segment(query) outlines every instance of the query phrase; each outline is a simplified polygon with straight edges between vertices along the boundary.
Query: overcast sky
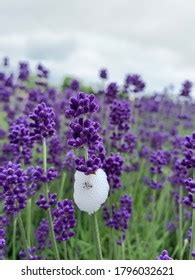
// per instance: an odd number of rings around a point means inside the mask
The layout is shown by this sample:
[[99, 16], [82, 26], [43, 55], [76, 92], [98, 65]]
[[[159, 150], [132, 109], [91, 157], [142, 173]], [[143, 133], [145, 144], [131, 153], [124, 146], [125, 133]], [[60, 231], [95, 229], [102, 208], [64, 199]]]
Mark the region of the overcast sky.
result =
[[110, 74], [110, 79], [121, 81], [126, 73], [140, 73], [146, 81], [149, 89], [159, 89], [173, 82], [177, 86], [185, 79], [195, 80], [195, 0], [189, 0], [32, 0], [0, 0], [0, 57], [6, 55], [10, 56], [13, 67], [19, 59], [29, 59], [33, 68], [38, 62], [42, 62], [51, 69], [51, 77], [53, 81], [60, 81], [65, 74], [71, 74], [86, 80], [95, 81], [97, 77], [98, 69], [102, 67], [108, 67]]

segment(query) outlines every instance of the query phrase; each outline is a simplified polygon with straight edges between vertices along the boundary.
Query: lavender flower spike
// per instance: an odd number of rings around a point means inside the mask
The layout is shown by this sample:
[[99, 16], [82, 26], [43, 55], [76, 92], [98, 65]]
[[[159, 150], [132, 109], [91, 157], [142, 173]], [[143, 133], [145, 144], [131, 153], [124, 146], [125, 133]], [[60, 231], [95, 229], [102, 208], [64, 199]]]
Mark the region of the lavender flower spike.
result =
[[157, 259], [160, 260], [173, 260], [169, 255], [168, 251], [167, 250], [163, 250], [160, 255]]

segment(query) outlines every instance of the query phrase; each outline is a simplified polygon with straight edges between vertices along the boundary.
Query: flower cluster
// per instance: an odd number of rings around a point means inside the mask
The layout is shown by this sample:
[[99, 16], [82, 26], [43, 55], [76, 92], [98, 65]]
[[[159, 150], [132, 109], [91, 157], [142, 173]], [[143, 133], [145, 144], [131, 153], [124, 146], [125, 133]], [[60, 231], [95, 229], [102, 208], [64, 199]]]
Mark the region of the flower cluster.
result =
[[169, 255], [168, 251], [167, 250], [163, 250], [160, 255], [160, 256], [156, 258], [159, 260], [173, 260]]
[[93, 154], [88, 158], [90, 159], [86, 160], [85, 161], [85, 157], [80, 157], [75, 160], [76, 168], [77, 170], [82, 172], [86, 174], [86, 175], [95, 174], [95, 173], [98, 169], [102, 167], [102, 162], [100, 158]]
[[106, 158], [104, 163], [103, 168], [105, 171], [108, 177], [108, 180], [110, 185], [113, 190], [116, 189], [121, 188], [122, 186], [121, 180], [120, 177], [122, 173], [123, 169], [123, 166], [124, 162], [122, 157], [118, 154], [113, 154]]
[[124, 87], [126, 91], [127, 89], [131, 91], [132, 92], [137, 93], [143, 91], [145, 87], [145, 83], [141, 78], [139, 75], [135, 74], [131, 75], [127, 75], [125, 82], [125, 83]]
[[123, 137], [121, 142], [119, 146], [118, 145], [118, 149], [119, 151], [124, 153], [127, 152], [130, 154], [131, 152], [132, 154], [134, 150], [135, 150], [137, 142], [136, 136], [132, 133], [129, 132], [123, 135], [125, 136]]
[[193, 132], [191, 136], [186, 136], [184, 144], [187, 149], [193, 149], [191, 150], [195, 149], [195, 132]]
[[10, 128], [9, 135], [10, 142], [12, 146], [14, 155], [16, 159], [16, 162], [20, 163], [20, 162], [24, 161], [25, 164], [29, 164], [31, 160], [32, 156], [32, 151], [33, 143], [32, 139], [30, 135], [30, 131], [29, 124], [27, 118], [23, 117], [19, 117], [13, 124]]
[[190, 191], [188, 194], [188, 195], [183, 198], [183, 203], [187, 206], [193, 208], [191, 209], [195, 209], [195, 204], [194, 200], [193, 195]]
[[21, 250], [19, 253], [19, 259], [22, 260], [40, 260], [41, 258], [41, 257], [37, 255], [37, 248], [35, 247], [31, 247], [33, 248], [29, 248], [28, 251], [24, 250]]
[[150, 157], [150, 162], [152, 163], [152, 167], [150, 169], [151, 173], [154, 174], [161, 174], [162, 172], [162, 167], [168, 165], [170, 163], [171, 155], [169, 151], [158, 150], [158, 151], [153, 152]]
[[107, 87], [105, 94], [105, 99], [107, 104], [111, 104], [117, 97], [117, 95], [119, 91], [118, 85], [116, 83], [112, 82], [113, 83], [110, 83]]
[[63, 139], [60, 137], [56, 135], [50, 139], [48, 147], [48, 162], [53, 165], [58, 169], [56, 170], [61, 170], [62, 168], [63, 163], [62, 162], [62, 154], [65, 150], [65, 144], [63, 143]]
[[188, 190], [188, 195], [183, 197], [183, 202], [186, 206], [191, 207], [193, 208], [191, 209], [195, 209], [194, 192], [195, 194], [195, 181], [193, 179], [189, 178], [185, 180], [184, 179], [184, 183], [186, 187], [187, 192]]
[[66, 154], [63, 162], [63, 165], [66, 170], [70, 172], [71, 171], [75, 170], [75, 164], [76, 156], [73, 150], [69, 150]]
[[76, 148], [84, 148], [85, 153], [85, 157], [81, 156], [75, 160], [76, 168], [79, 171], [83, 172], [87, 175], [90, 174], [95, 173], [97, 169], [101, 168], [102, 164], [102, 149], [98, 148], [103, 145], [102, 140], [99, 134], [100, 129], [100, 125], [99, 123], [86, 118], [86, 115], [97, 112], [99, 110], [99, 106], [97, 104], [93, 95], [89, 95], [81, 92], [78, 92], [76, 96], [71, 98], [69, 103], [69, 107], [66, 111], [66, 115], [70, 117], [75, 118], [70, 124], [70, 132], [68, 136], [68, 140], [67, 142], [69, 146]]
[[129, 129], [130, 115], [130, 104], [128, 101], [120, 100], [114, 100], [111, 106], [110, 107], [110, 114], [109, 116], [110, 120], [110, 124], [115, 126], [119, 131], [124, 130], [126, 130], [125, 131]]
[[49, 238], [49, 224], [47, 220], [46, 219], [42, 219], [35, 233], [37, 245], [37, 249], [42, 250], [47, 247]]
[[13, 78], [14, 77], [10, 76], [7, 77], [4, 73], [0, 72], [0, 101], [5, 104], [7, 104], [7, 106], [5, 106], [5, 110], [7, 111], [11, 110], [10, 109], [8, 105], [8, 104], [12, 95], [13, 95], [14, 90], [12, 86], [12, 82]]
[[40, 63], [37, 67], [37, 75], [39, 78], [43, 78], [47, 79], [48, 77], [49, 72], [48, 69], [44, 68], [46, 67], [41, 64]]
[[182, 84], [182, 88], [180, 94], [180, 95], [185, 97], [189, 97], [191, 92], [192, 88], [193, 85], [191, 81], [187, 80]]
[[47, 171], [45, 175], [44, 172], [43, 168], [39, 167], [40, 166], [32, 167], [34, 166], [30, 166], [26, 169], [27, 181], [30, 186], [28, 189], [28, 192], [33, 191], [31, 190], [36, 189], [38, 184], [41, 183], [46, 182], [50, 182], [54, 180], [57, 177], [58, 173], [53, 167], [50, 167]]
[[163, 188], [164, 182], [163, 180], [155, 180], [150, 178], [146, 176], [145, 178], [144, 176], [144, 182], [147, 186], [151, 188], [151, 189], [158, 190]]
[[80, 86], [80, 85], [79, 81], [74, 79], [75, 80], [72, 80], [70, 84], [70, 88], [74, 91], [78, 91]]
[[18, 79], [22, 81], [24, 81], [28, 80], [30, 72], [29, 70], [29, 66], [27, 62], [21, 62], [19, 65], [19, 72]]
[[72, 200], [65, 199], [65, 200], [58, 202], [56, 207], [53, 212], [53, 221], [54, 229], [56, 237], [56, 240], [61, 241], [66, 241], [68, 240], [76, 234], [72, 231], [76, 224], [74, 209]]
[[100, 78], [104, 80], [108, 79], [108, 73], [107, 69], [103, 68], [104, 69], [100, 69], [99, 74]]
[[[195, 133], [193, 132], [191, 136], [187, 136], [185, 139], [184, 144], [185, 150], [183, 154], [184, 154], [184, 158], [181, 163], [182, 163], [184, 169], [190, 170], [195, 167], [195, 157], [194, 153], [195, 147]], [[184, 196], [182, 200], [185, 205], [192, 208], [193, 209], [195, 209], [194, 192], [195, 194], [195, 181], [192, 179], [194, 178], [187, 177], [189, 178], [184, 178], [184, 184], [188, 193], [186, 196]]]
[[48, 201], [45, 196], [41, 194], [39, 198], [36, 203], [37, 204], [39, 208], [46, 210], [50, 207], [56, 205], [57, 201], [57, 194], [55, 193], [48, 193]]
[[195, 166], [195, 157], [194, 153], [195, 147], [195, 133], [193, 132], [191, 136], [186, 136], [184, 143], [185, 148], [186, 148], [184, 152], [184, 158], [182, 162], [182, 163], [185, 167], [189, 169], [190, 168], [194, 168]]
[[[32, 197], [40, 187], [42, 182], [47, 182], [51, 181], [51, 176], [48, 172], [50, 171], [50, 168], [45, 176], [43, 168], [37, 166], [35, 167], [31, 165], [31, 166], [28, 167], [25, 172], [27, 177], [27, 182], [28, 186], [27, 191], [29, 197]], [[52, 176], [53, 179], [56, 177]], [[55, 170], [55, 174], [57, 173]], [[48, 173], [49, 175], [48, 177], [47, 175]], [[54, 169], [52, 168], [51, 168], [52, 170]], [[53, 175], [53, 170], [52, 173]]]
[[76, 117], [90, 113], [93, 113], [98, 111], [99, 110], [99, 106], [98, 106], [96, 101], [95, 100], [95, 96], [93, 95], [89, 95], [82, 92], [79, 92], [76, 96], [71, 98], [69, 103], [69, 107], [66, 111], [66, 116], [72, 118], [72, 117]]
[[55, 123], [54, 119], [55, 115], [53, 110], [52, 108], [47, 106], [43, 101], [41, 104], [37, 105], [37, 106], [34, 110], [29, 116], [32, 121], [30, 124], [30, 128], [32, 129], [31, 133], [31, 137], [36, 140], [41, 140], [50, 136], [53, 136], [55, 133]]
[[7, 221], [8, 223], [6, 216], [0, 216], [0, 260], [4, 258], [5, 253], [6, 249], [6, 231]]
[[3, 56], [3, 65], [7, 67], [8, 65], [9, 67], [9, 57], [5, 56], [4, 58]]
[[83, 118], [79, 118], [78, 120], [73, 121], [70, 125], [70, 127], [72, 131], [71, 137], [67, 142], [69, 146], [76, 148], [84, 147], [85, 145], [88, 146], [97, 145], [101, 140], [100, 136], [99, 136], [98, 132], [100, 128], [100, 125], [96, 122], [89, 120], [84, 120]]
[[185, 180], [187, 175], [187, 171], [186, 167], [182, 164], [182, 160], [178, 159], [174, 162], [174, 163], [172, 167], [172, 172], [173, 172], [171, 176], [169, 177], [169, 181], [171, 182], [173, 186], [184, 186], [185, 184]]
[[131, 197], [127, 195], [123, 195], [120, 199], [120, 205], [119, 209], [116, 209], [116, 208], [113, 204], [111, 214], [107, 207], [104, 207], [104, 210], [103, 217], [105, 221], [107, 226], [115, 229], [122, 232], [122, 234], [120, 238], [117, 242], [120, 246], [125, 239], [125, 232], [127, 231], [129, 223], [129, 221], [132, 215], [132, 204], [133, 202]]
[[0, 167], [0, 186], [2, 186], [1, 198], [2, 197], [3, 198], [4, 208], [5, 213], [9, 215], [13, 215], [16, 214], [26, 207], [27, 201], [27, 188], [26, 184], [27, 180], [27, 177], [25, 173], [21, 168], [19, 164], [15, 164], [11, 162], [8, 163], [8, 164], [3, 167]]
[[171, 155], [169, 151], [162, 150], [158, 150], [151, 153], [150, 152], [149, 160], [151, 164], [150, 168], [149, 170], [151, 175], [150, 177], [146, 176], [144, 176], [144, 183], [152, 189], [157, 190], [162, 189], [166, 180], [166, 177], [163, 171], [163, 167], [167, 166], [170, 164], [171, 160]]

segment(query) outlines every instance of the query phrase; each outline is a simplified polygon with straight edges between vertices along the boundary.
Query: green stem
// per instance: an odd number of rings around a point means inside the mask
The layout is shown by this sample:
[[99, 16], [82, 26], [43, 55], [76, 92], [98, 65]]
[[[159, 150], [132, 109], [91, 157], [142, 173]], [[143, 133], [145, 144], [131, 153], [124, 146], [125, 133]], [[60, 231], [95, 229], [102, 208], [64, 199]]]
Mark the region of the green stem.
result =
[[[181, 201], [179, 204], [179, 257], [180, 261], [182, 259], [183, 243], [183, 209]], [[180, 186], [180, 200], [182, 199], [183, 193], [183, 188], [184, 187]]]
[[127, 245], [128, 251], [127, 249], [128, 253], [128, 258], [127, 256], [128, 260], [130, 260], [132, 259], [131, 252], [131, 240], [130, 235], [128, 230], [127, 241]]
[[[192, 216], [192, 234], [191, 243], [191, 247], [190, 258], [192, 259], [191, 253], [195, 251], [195, 209], [193, 209]], [[194, 198], [195, 200], [195, 195]]]
[[[58, 249], [54, 231], [53, 224], [52, 216], [50, 206], [47, 210], [48, 219], [49, 223], [51, 237], [52, 243], [52, 245], [54, 249], [55, 258], [58, 260], [60, 259]], [[47, 173], [47, 149], [46, 140], [44, 137], [43, 142], [43, 166], [45, 174]], [[45, 195], [48, 202], [49, 198], [48, 194], [49, 192], [48, 185], [49, 184], [45, 183]]]
[[17, 221], [17, 217], [15, 217], [13, 224], [13, 229], [12, 244], [12, 260], [15, 260], [16, 258], [16, 233]]
[[114, 259], [114, 241], [113, 243], [114, 239], [113, 229], [111, 229], [111, 238], [109, 238], [109, 258], [110, 260]]
[[29, 248], [26, 236], [24, 225], [22, 220], [21, 213], [19, 213], [18, 216], [18, 222], [21, 233], [22, 240], [27, 257], [29, 253], [28, 250]]
[[[96, 246], [96, 251], [98, 258], [98, 259], [103, 260], [101, 245], [99, 230], [97, 218], [97, 213], [96, 211], [93, 215], [94, 229], [94, 237], [95, 241], [94, 239]], [[88, 158], [88, 149], [89, 148], [85, 147], [85, 159], [87, 162]]]
[[152, 241], [153, 246], [152, 244], [152, 251], [154, 256], [155, 254], [156, 238], [156, 196], [157, 198], [156, 190], [153, 190], [153, 194], [152, 209], [152, 227], [153, 225], [152, 233], [152, 237], [153, 243]]
[[182, 249], [181, 259], [183, 259], [183, 257], [185, 253], [187, 246], [189, 246], [189, 244], [188, 240], [185, 240], [184, 243], [184, 245]]
[[153, 190], [153, 194], [152, 199], [153, 199], [152, 204], [152, 217], [154, 224], [156, 221], [156, 190]]
[[63, 243], [64, 253], [64, 260], [67, 260], [68, 259], [67, 248], [67, 243], [66, 242], [68, 241], [64, 241]]
[[59, 200], [62, 200], [64, 191], [64, 187], [66, 180], [67, 175], [66, 172], [63, 172], [61, 183], [59, 195]]
[[95, 240], [94, 239], [96, 246], [96, 251], [98, 258], [98, 259], [103, 260], [102, 251], [100, 237], [98, 223], [97, 217], [97, 213], [96, 211], [93, 215], [94, 226]]
[[137, 196], [138, 198], [140, 194], [139, 190], [139, 186], [140, 180], [142, 178], [144, 170], [145, 170], [145, 162], [146, 161], [142, 160], [140, 169], [138, 174], [137, 175], [135, 183], [134, 182], [133, 192], [135, 199], [136, 202], [137, 200]]
[[33, 200], [29, 199], [27, 207], [27, 241], [30, 248], [31, 246], [31, 215], [32, 201]]
[[77, 238], [74, 238], [75, 245], [75, 249], [74, 251], [75, 255], [75, 259], [79, 259], [79, 254], [80, 250], [79, 246], [79, 242], [78, 242], [80, 238], [80, 228], [82, 228], [81, 224], [82, 224], [81, 218], [82, 220], [81, 212], [82, 211], [78, 210], [77, 215], [77, 223], [76, 234]]
[[124, 243], [123, 241], [121, 246], [122, 248], [122, 259], [125, 260], [125, 248]]

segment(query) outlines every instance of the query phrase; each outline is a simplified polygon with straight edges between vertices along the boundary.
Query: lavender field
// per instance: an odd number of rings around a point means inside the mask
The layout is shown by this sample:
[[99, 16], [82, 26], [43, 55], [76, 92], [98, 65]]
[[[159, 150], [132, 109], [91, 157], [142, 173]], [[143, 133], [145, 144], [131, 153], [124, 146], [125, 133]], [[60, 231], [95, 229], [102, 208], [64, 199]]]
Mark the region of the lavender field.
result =
[[172, 93], [172, 89], [168, 88], [162, 92], [154, 93], [147, 91], [147, 81], [139, 75], [131, 73], [124, 76], [123, 84], [111, 79], [107, 69], [97, 70], [97, 83], [89, 85], [79, 79], [65, 78], [64, 83], [54, 87], [49, 79], [51, 70], [40, 64], [31, 72], [29, 62], [20, 61], [15, 72], [11, 71], [9, 57], [2, 58], [0, 73], [0, 259], [28, 259], [32, 260], [45, 259], [87, 260], [94, 259], [159, 260], [193, 259], [195, 255], [195, 184], [193, 177], [193, 170], [195, 166], [195, 103], [191, 96], [192, 82], [185, 79], [175, 97]]

